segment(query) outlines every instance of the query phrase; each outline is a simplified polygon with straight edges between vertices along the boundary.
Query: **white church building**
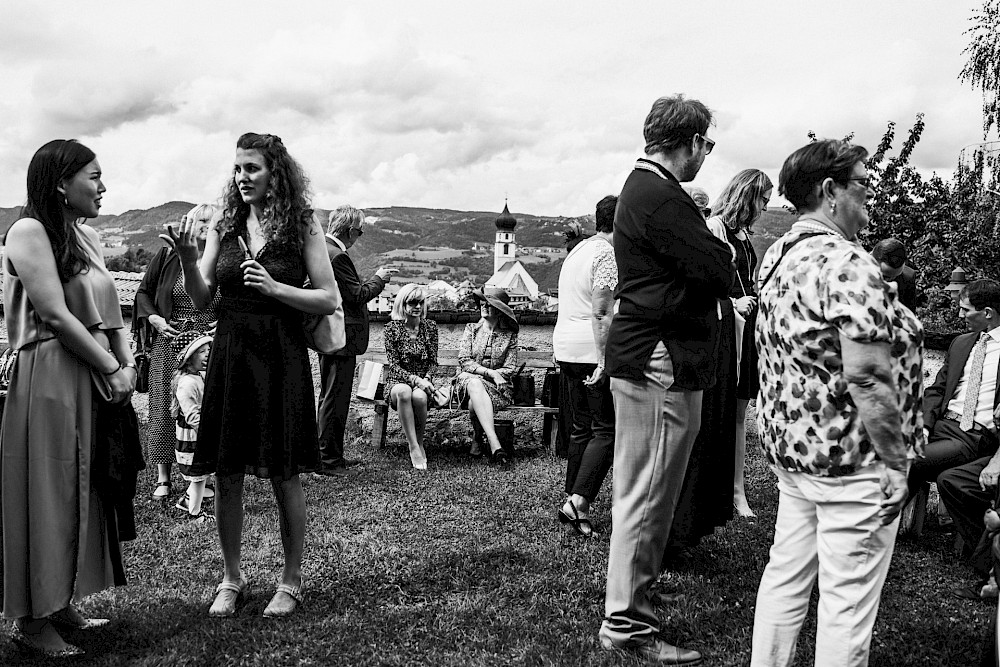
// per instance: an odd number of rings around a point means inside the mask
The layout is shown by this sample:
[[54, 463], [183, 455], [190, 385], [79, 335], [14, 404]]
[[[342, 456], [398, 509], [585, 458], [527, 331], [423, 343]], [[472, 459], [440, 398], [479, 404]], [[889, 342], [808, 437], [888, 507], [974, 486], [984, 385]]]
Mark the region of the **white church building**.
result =
[[538, 298], [539, 292], [538, 286], [521, 262], [516, 259], [517, 249], [514, 230], [517, 224], [516, 218], [511, 214], [505, 201], [504, 209], [495, 222], [497, 230], [494, 251], [494, 274], [486, 283], [485, 287], [502, 288], [509, 294], [511, 307], [525, 307]]

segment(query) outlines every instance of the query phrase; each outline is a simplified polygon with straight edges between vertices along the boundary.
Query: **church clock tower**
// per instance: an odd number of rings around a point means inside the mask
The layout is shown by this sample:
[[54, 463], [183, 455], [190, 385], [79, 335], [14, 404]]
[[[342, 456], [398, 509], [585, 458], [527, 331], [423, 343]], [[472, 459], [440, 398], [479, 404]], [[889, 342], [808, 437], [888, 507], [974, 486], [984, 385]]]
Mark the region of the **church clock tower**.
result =
[[494, 276], [505, 263], [516, 259], [516, 246], [514, 230], [517, 224], [517, 220], [509, 211], [506, 200], [505, 205], [501, 214], [496, 218], [495, 223], [497, 230], [496, 235], [494, 259]]

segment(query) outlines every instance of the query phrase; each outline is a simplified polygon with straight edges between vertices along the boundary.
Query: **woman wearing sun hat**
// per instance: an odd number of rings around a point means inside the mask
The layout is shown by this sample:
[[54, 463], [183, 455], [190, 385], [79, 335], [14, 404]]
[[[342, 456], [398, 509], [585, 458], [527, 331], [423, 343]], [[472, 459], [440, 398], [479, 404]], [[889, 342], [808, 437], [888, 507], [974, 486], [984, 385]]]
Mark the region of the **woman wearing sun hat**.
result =
[[481, 320], [467, 325], [460, 344], [459, 358], [460, 368], [456, 382], [456, 388], [463, 406], [467, 406], [479, 421], [490, 448], [489, 455], [496, 463], [509, 463], [509, 454], [502, 449], [494, 427], [494, 413], [508, 407], [513, 403], [510, 379], [516, 369], [518, 353], [518, 322], [509, 304], [510, 298], [506, 291], [500, 289], [474, 290], [472, 295], [481, 306]]

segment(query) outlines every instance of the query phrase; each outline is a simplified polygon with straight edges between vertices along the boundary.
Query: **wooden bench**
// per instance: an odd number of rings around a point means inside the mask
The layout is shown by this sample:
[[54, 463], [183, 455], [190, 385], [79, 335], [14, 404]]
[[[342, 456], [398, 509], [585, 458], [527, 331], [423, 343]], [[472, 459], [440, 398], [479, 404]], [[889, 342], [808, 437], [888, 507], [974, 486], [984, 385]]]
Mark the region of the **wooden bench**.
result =
[[[560, 408], [543, 406], [537, 399], [534, 406], [519, 406], [513, 405], [497, 412], [525, 413], [534, 414], [542, 413], [543, 418], [543, 427], [542, 442], [548, 444], [551, 451], [555, 454], [558, 433], [557, 420]], [[374, 447], [380, 449], [384, 447], [387, 427], [389, 408], [387, 400], [377, 398], [374, 402], [375, 416], [372, 429], [371, 442]], [[554, 369], [551, 352], [520, 349], [518, 353], [518, 365], [525, 363], [525, 372], [533, 369]], [[450, 348], [440, 348], [438, 355], [438, 367], [459, 367], [458, 349]], [[387, 364], [384, 348], [369, 348], [367, 353], [358, 357], [359, 361], [366, 360]], [[540, 387], [536, 386], [536, 396], [540, 396]], [[444, 410], [438, 409], [431, 409], [440, 412]]]

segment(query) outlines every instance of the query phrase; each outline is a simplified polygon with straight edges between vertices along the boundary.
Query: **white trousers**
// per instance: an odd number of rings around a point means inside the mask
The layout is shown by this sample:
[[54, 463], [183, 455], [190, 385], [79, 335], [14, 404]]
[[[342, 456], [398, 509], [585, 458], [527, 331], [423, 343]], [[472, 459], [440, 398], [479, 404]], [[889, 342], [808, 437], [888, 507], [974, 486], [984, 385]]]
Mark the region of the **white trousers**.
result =
[[886, 526], [880, 525], [877, 513], [882, 499], [879, 480], [882, 464], [878, 463], [849, 476], [830, 478], [790, 472], [772, 467], [777, 476], [780, 495], [774, 542], [758, 590], [753, 631], [751, 667], [791, 666], [794, 660], [798, 635], [807, 612], [811, 591], [818, 577], [819, 593], [815, 663], [817, 667], [867, 666], [872, 632], [897, 533], [898, 519]]

